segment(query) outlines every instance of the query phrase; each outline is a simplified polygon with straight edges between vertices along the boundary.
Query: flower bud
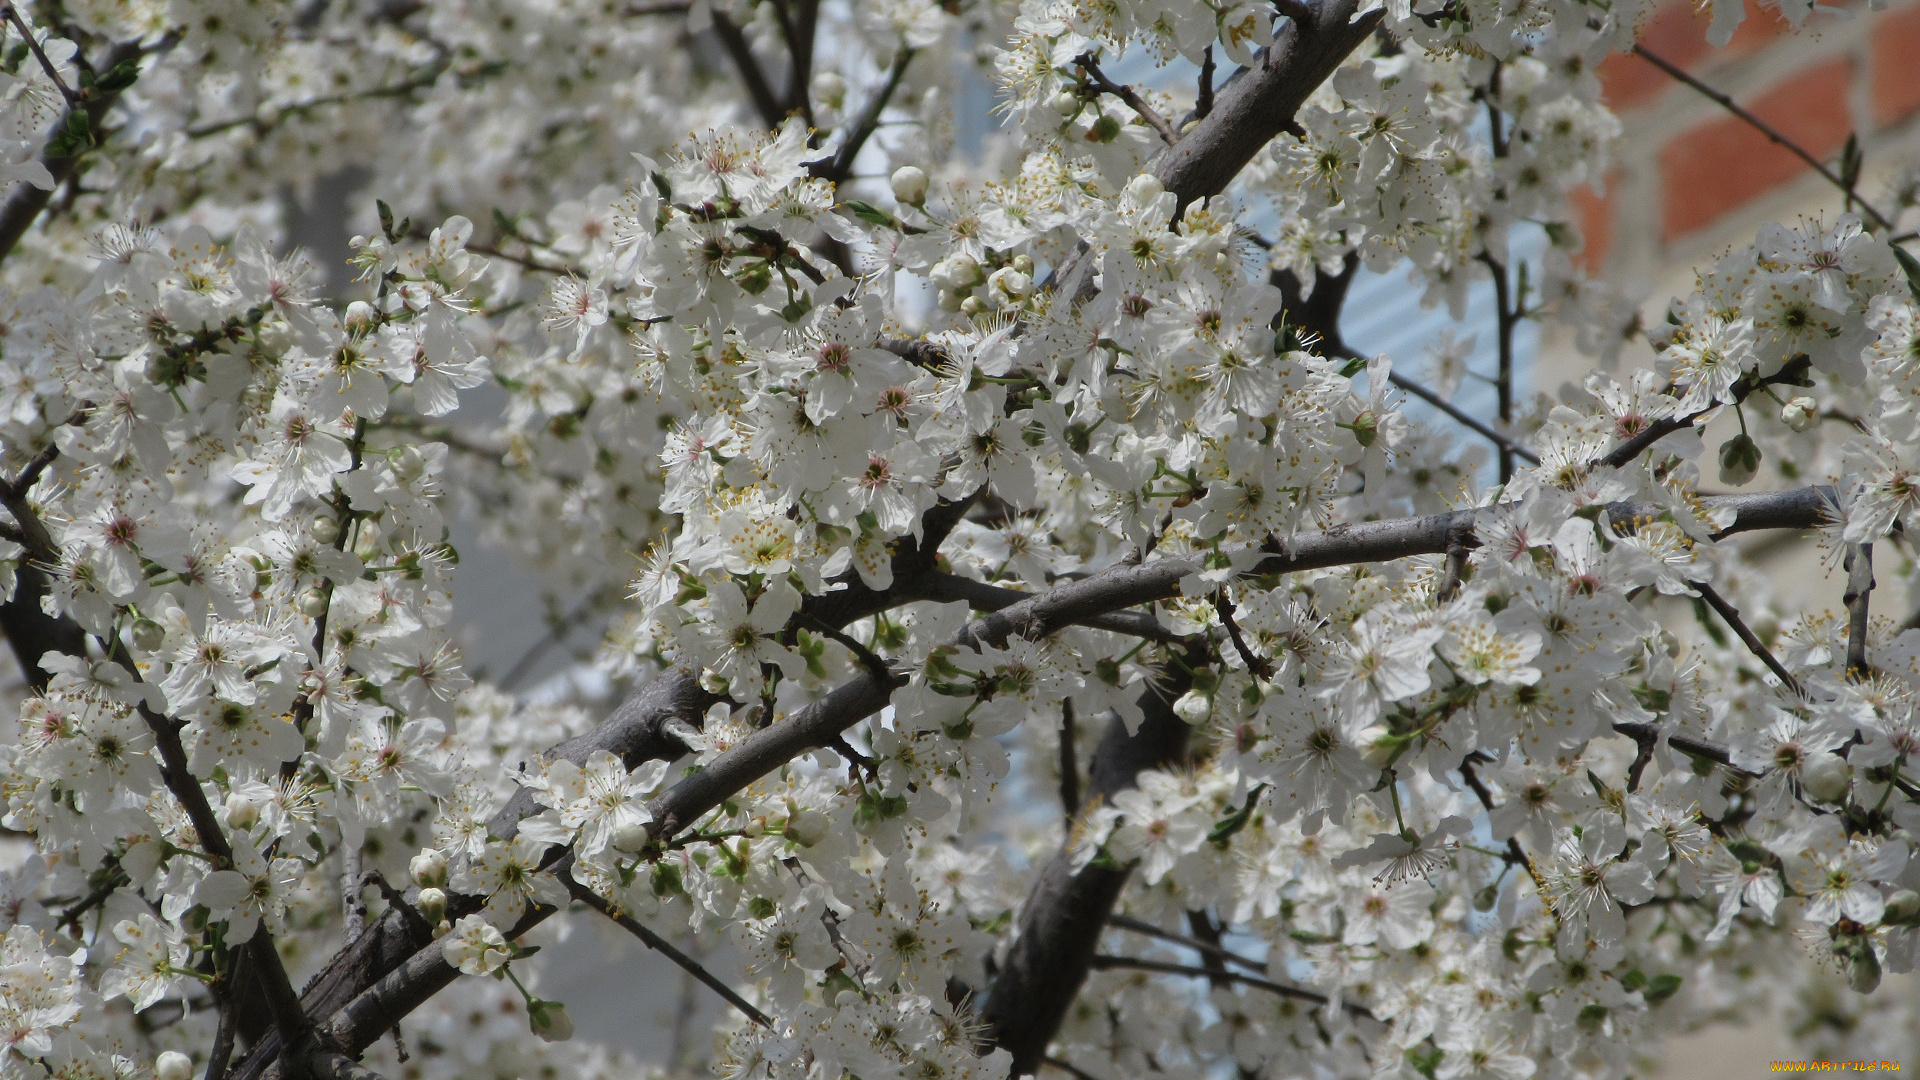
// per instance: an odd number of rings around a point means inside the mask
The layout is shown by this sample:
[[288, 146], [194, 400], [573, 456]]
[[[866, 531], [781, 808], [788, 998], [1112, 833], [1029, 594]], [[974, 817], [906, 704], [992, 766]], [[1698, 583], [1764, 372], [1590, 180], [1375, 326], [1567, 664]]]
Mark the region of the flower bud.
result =
[[960, 311], [970, 317], [977, 316], [986, 310], [986, 306], [978, 296], [968, 296], [960, 303]]
[[839, 73], [829, 70], [816, 73], [811, 80], [810, 87], [813, 98], [830, 109], [839, 110], [844, 104], [848, 85]]
[[1155, 176], [1149, 173], [1142, 173], [1128, 182], [1125, 189], [1126, 196], [1135, 203], [1143, 204], [1151, 202], [1165, 191], [1163, 183]]
[[1011, 267], [1003, 267], [992, 274], [987, 281], [989, 290], [1013, 300], [1017, 300], [1028, 295], [1032, 289], [1032, 282], [1030, 276]]
[[1720, 450], [1720, 478], [1722, 482], [1732, 486], [1743, 486], [1752, 481], [1757, 474], [1762, 455], [1756, 443], [1745, 433], [1735, 436], [1723, 444]]
[[928, 191], [929, 179], [925, 171], [913, 165], [906, 165], [897, 169], [892, 173], [890, 181], [893, 194], [900, 203], [917, 207], [924, 205]]
[[1024, 274], [1031, 276], [1035, 266], [1033, 259], [1025, 253], [1014, 257], [1011, 264], [1014, 269]]
[[1083, 106], [1083, 100], [1076, 94], [1067, 90], [1062, 90], [1052, 98], [1051, 105], [1055, 112], [1063, 118], [1070, 118], [1078, 114]]
[[145, 652], [153, 652], [159, 650], [165, 643], [165, 628], [159, 623], [147, 618], [142, 617], [135, 620], [132, 629], [133, 641], [136, 647]]
[[984, 274], [977, 260], [963, 253], [957, 253], [940, 260], [929, 272], [929, 278], [938, 286], [947, 290], [962, 291], [984, 281]]
[[1801, 395], [1789, 400], [1782, 410], [1782, 420], [1794, 432], [1805, 432], [1818, 422], [1818, 404], [1812, 397]]
[[434, 924], [443, 923], [448, 900], [446, 893], [439, 887], [428, 887], [422, 889], [417, 897], [415, 905], [427, 922]]
[[831, 819], [822, 811], [811, 809], [803, 809], [791, 814], [782, 832], [787, 838], [803, 847], [812, 847], [825, 839], [831, 828]]
[[1381, 725], [1376, 724], [1363, 729], [1356, 738], [1356, 748], [1372, 768], [1385, 769], [1393, 755], [1395, 748], [1390, 730]]
[[324, 544], [332, 544], [338, 537], [340, 528], [337, 519], [330, 513], [322, 513], [315, 516], [309, 530], [317, 542]]
[[229, 828], [242, 832], [250, 832], [260, 821], [261, 813], [259, 804], [238, 794], [229, 794], [225, 804], [225, 816]]
[[1205, 721], [1212, 711], [1212, 700], [1210, 696], [1194, 691], [1188, 691], [1174, 703], [1173, 712], [1183, 721], [1191, 725], [1197, 725]]
[[546, 1042], [563, 1042], [573, 1038], [574, 1024], [562, 1003], [536, 999], [529, 1002], [529, 1022], [532, 1032]]
[[348, 304], [344, 311], [343, 320], [349, 329], [357, 329], [371, 323], [376, 316], [376, 310], [369, 302], [362, 300], [355, 300]]
[[629, 821], [620, 825], [615, 829], [611, 838], [611, 844], [617, 850], [630, 854], [641, 852], [652, 839], [652, 834], [645, 823]]
[[1877, 988], [1881, 980], [1881, 968], [1876, 955], [1871, 945], [1862, 941], [1854, 950], [1847, 964], [1847, 975], [1849, 987], [1859, 994], [1870, 994]]
[[1844, 758], [1832, 753], [1823, 753], [1816, 755], [1801, 767], [1800, 774], [1802, 788], [1808, 797], [1819, 803], [1839, 803], [1845, 799], [1850, 790], [1852, 771], [1850, 766]]
[[1883, 919], [1885, 924], [1906, 925], [1920, 923], [1920, 893], [1910, 889], [1900, 889], [1887, 899]]
[[393, 458], [392, 467], [396, 476], [404, 482], [411, 482], [423, 475], [426, 469], [426, 463], [418, 448], [413, 446], [406, 446]]
[[446, 858], [441, 852], [431, 849], [424, 849], [410, 860], [409, 873], [415, 883], [423, 888], [435, 888], [444, 886], [447, 882], [448, 866]]
[[299, 598], [299, 607], [302, 613], [311, 618], [319, 618], [327, 612], [330, 604], [330, 596], [321, 588], [317, 586], [304, 591]]
[[192, 1080], [194, 1069], [192, 1060], [185, 1054], [178, 1051], [168, 1050], [159, 1054], [155, 1061], [154, 1072], [156, 1080]]

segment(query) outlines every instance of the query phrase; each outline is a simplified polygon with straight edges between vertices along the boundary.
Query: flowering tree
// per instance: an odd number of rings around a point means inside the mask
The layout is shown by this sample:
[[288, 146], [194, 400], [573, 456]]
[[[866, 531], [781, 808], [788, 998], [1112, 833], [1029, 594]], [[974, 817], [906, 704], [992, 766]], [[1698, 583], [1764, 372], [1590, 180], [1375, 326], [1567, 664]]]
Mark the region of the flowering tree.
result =
[[[37, 845], [0, 905], [0, 1076], [617, 1075], [622, 1059], [573, 1042], [565, 1006], [539, 997], [533, 942], [556, 911], [615, 923], [689, 970], [728, 1003], [713, 1060], [731, 1078], [1263, 1076], [1624, 1077], [1661, 1035], [1778, 1000], [1880, 1039], [1892, 1057], [1913, 1034], [1871, 994], [1920, 950], [1920, 636], [1884, 598], [1914, 569], [1903, 528], [1920, 513], [1920, 274], [1898, 221], [1914, 200], [1855, 191], [1858, 160], [1836, 174], [1851, 213], [1762, 231], [1644, 325], [1623, 293], [1581, 273], [1567, 192], [1602, 175], [1618, 126], [1598, 99], [1595, 63], [1629, 44], [1644, 3], [1579, 0], [952, 2], [469, 0], [463, 3], [42, 0], [5, 7], [0, 448], [5, 632], [30, 695], [0, 756], [8, 826]], [[627, 694], [615, 707], [525, 703], [464, 671], [450, 637], [449, 503], [479, 516], [551, 594], [585, 594], [613, 619], [597, 663]], [[1346, 287], [1359, 266], [1407, 266], [1437, 304], [1490, 277], [1498, 302], [1498, 416], [1475, 417], [1337, 333]], [[284, 195], [351, 168], [367, 193], [351, 288], [331, 298], [313, 261], [284, 252]], [[1525, 319], [1569, 323], [1597, 363], [1582, 389], [1529, 405], [1515, 395], [1513, 330]], [[1736, 536], [1785, 529], [1844, 566], [1827, 605], [1783, 611]], [[979, 156], [956, 152], [954, 104], [986, 78], [1005, 123]], [[731, 984], [672, 947], [673, 926], [726, 936], [747, 974]], [[458, 410], [486, 383], [506, 408], [468, 421]], [[1705, 425], [1730, 412], [1740, 434], [1708, 447]], [[1720, 0], [1714, 34], [1724, 42], [1744, 9]]]

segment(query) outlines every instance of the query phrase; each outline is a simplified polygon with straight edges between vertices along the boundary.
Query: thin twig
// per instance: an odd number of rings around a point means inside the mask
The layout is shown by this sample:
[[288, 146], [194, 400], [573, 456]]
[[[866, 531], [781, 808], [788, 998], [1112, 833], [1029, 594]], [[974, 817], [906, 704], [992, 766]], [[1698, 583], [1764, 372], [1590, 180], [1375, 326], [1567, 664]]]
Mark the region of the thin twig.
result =
[[697, 961], [645, 926], [624, 913], [616, 910], [604, 899], [566, 875], [564, 882], [575, 899], [594, 909], [634, 936], [649, 948], [659, 952], [716, 993], [754, 1023], [770, 1029], [774, 1026], [771, 1019], [715, 976]]
[[1213, 605], [1221, 620], [1236, 651], [1251, 674], [1263, 680], [1270, 680], [1274, 671], [1270, 662], [1258, 656], [1251, 650], [1233, 616], [1235, 606], [1222, 588], [1214, 592]]
[[865, 644], [818, 618], [803, 613], [797, 617], [800, 625], [826, 636], [849, 650], [862, 665], [877, 678], [892, 679], [896, 677], [887, 660], [875, 653]]
[[723, 47], [733, 61], [753, 103], [765, 126], [777, 129], [786, 118], [786, 112], [775, 95], [765, 72], [739, 26], [724, 12], [714, 11], [711, 16], [713, 28]]
[[[1463, 778], [1484, 809], [1490, 812], [1497, 808], [1491, 793], [1475, 769], [1475, 762], [1492, 760], [1476, 752], [1462, 761], [1459, 768]], [[1534, 883], [1538, 894], [1543, 898], [1548, 895], [1545, 883], [1515, 836], [1510, 836], [1507, 841], [1507, 860], [1510, 864], [1523, 866]]]
[[869, 99], [858, 116], [850, 123], [839, 148], [831, 157], [807, 163], [811, 175], [837, 184], [843, 182], [851, 175], [856, 159], [877, 126], [881, 116], [896, 92], [910, 63], [916, 54], [916, 50], [903, 47], [898, 51], [884, 83]]
[[1226, 962], [1233, 963], [1252, 971], [1263, 972], [1267, 970], [1265, 963], [1231, 951], [1215, 943], [1210, 943], [1190, 936], [1167, 930], [1153, 923], [1122, 914], [1109, 915], [1108, 924], [1116, 928], [1156, 938], [1186, 947]]
[[1871, 544], [1849, 544], [1846, 550], [1845, 565], [1848, 575], [1844, 602], [1849, 614], [1847, 657], [1847, 673], [1850, 678], [1864, 678], [1871, 674], [1868, 658], [1869, 606], [1870, 594], [1876, 584], [1873, 571]]
[[[1632, 461], [1642, 452], [1670, 434], [1690, 427], [1701, 418], [1724, 404], [1716, 401], [1707, 408], [1682, 416], [1670, 416], [1653, 421], [1643, 430], [1622, 442], [1595, 464], [1604, 468], [1620, 468]], [[1803, 357], [1788, 362], [1772, 375], [1756, 379], [1751, 375], [1738, 381], [1732, 389], [1732, 404], [1739, 405], [1755, 390], [1776, 385], [1809, 385], [1802, 382], [1810, 368], [1810, 362]]]
[[1129, 85], [1116, 83], [1103, 72], [1091, 51], [1080, 53], [1073, 61], [1102, 92], [1118, 97], [1157, 131], [1167, 145], [1171, 146], [1179, 142], [1179, 134]]
[[1047, 1057], [1042, 1059], [1042, 1064], [1066, 1072], [1077, 1080], [1102, 1080], [1063, 1059], [1052, 1057]]
[[[38, 158], [52, 176], [56, 188], [72, 176], [79, 160], [91, 147], [80, 148], [66, 154], [53, 153], [62, 135], [70, 129], [75, 116], [83, 113], [95, 145], [100, 140], [105, 116], [119, 98], [119, 92], [101, 92], [96, 86], [84, 101], [76, 103], [60, 120]], [[0, 261], [9, 255], [51, 200], [53, 190], [22, 182], [0, 207]], [[178, 40], [178, 34], [171, 33], [149, 48], [132, 41], [113, 45], [99, 63], [99, 70], [111, 71], [125, 63], [131, 63], [146, 55], [170, 49]]]
[[70, 106], [78, 105], [81, 96], [69, 87], [45, 52], [41, 43], [26, 25], [13, 4], [9, 3], [0, 8], [0, 13], [23, 37], [42, 68]]
[[[1097, 954], [1091, 958], [1090, 967], [1096, 970], [1131, 969], [1200, 978], [1219, 978], [1270, 992], [1279, 996], [1310, 1002], [1324, 1006], [1330, 1001], [1327, 995], [1308, 989], [1275, 982], [1267, 979], [1232, 971], [1217, 975], [1203, 967], [1139, 958]], [[1343, 1006], [1356, 1016], [1373, 1019], [1370, 1009], [1356, 1003], [1343, 1002]]]
[[1059, 732], [1059, 750], [1060, 794], [1067, 828], [1071, 830], [1082, 801], [1077, 753], [1077, 729], [1074, 703], [1070, 696], [1063, 700], [1061, 722]]
[[598, 594], [590, 594], [585, 600], [550, 626], [548, 633], [526, 651], [496, 684], [502, 689], [509, 689], [517, 685], [533, 670], [534, 666], [550, 650], [565, 641], [584, 619], [593, 613], [602, 604]]
[[229, 950], [230, 963], [219, 1000], [219, 1018], [213, 1043], [210, 1051], [204, 1080], [224, 1080], [232, 1055], [236, 1027], [234, 1018], [235, 1006], [233, 999], [235, 989], [245, 981], [247, 955], [244, 949]]
[[1766, 665], [1788, 690], [1796, 696], [1802, 696], [1800, 684], [1773, 655], [1742, 618], [1738, 610], [1708, 584], [1704, 582], [1692, 582], [1693, 586], [1707, 603], [1733, 630], [1750, 651]]
[[1713, 88], [1637, 42], [1631, 51], [1651, 63], [1673, 78], [1723, 107], [1735, 116], [1799, 158], [1850, 199], [1855, 202], [1883, 228], [1892, 229], [1892, 222], [1858, 195], [1851, 186], [1806, 150], [1754, 114], [1735, 103], [1731, 97]]
[[1390, 371], [1389, 378], [1393, 385], [1425, 401], [1452, 419], [1495, 444], [1502, 454], [1520, 458], [1535, 466], [1541, 462], [1538, 455], [1454, 405], [1436, 392], [1417, 381], [1396, 371]]

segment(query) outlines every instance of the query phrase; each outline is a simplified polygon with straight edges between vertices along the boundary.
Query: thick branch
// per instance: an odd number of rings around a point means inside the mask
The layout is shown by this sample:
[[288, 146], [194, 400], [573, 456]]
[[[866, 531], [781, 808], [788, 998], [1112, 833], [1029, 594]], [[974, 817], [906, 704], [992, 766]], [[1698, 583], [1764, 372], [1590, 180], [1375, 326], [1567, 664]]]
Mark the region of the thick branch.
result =
[[[1090, 969], [1100, 935], [1132, 870], [1098, 862], [1075, 871], [1071, 847], [1063, 847], [1041, 872], [1023, 908], [1019, 927], [981, 1013], [998, 1046], [1011, 1052], [1015, 1077], [1035, 1072]], [[1173, 712], [1172, 703], [1192, 685], [1188, 666], [1168, 664], [1163, 670], [1164, 684], [1143, 692], [1139, 701], [1144, 716], [1138, 728], [1131, 736], [1119, 716], [1111, 720], [1093, 760], [1084, 812], [1135, 786], [1140, 771], [1167, 767], [1184, 759], [1191, 727]]]
[[1384, 12], [1376, 10], [1354, 19], [1356, 0], [1323, 0], [1314, 20], [1289, 21], [1277, 30], [1274, 41], [1257, 55], [1252, 65], [1239, 70], [1215, 91], [1211, 111], [1156, 160], [1152, 170], [1168, 190], [1174, 192], [1182, 205], [1219, 194], [1256, 153], [1293, 124], [1295, 111], [1377, 27]]
[[1871, 544], [1848, 544], [1845, 560], [1848, 576], [1844, 601], [1849, 617], [1847, 656], [1847, 675], [1856, 678], [1865, 678], [1871, 671], [1868, 660], [1869, 609], [1870, 595], [1875, 585]]

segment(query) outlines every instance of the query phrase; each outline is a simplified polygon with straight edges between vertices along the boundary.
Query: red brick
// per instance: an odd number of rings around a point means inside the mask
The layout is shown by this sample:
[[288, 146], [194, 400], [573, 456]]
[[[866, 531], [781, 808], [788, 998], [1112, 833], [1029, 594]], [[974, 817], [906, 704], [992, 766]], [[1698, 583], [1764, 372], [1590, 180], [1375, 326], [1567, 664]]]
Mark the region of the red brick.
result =
[[[1584, 184], [1570, 192], [1571, 208], [1584, 240], [1584, 247], [1572, 260], [1589, 273], [1598, 274], [1603, 271], [1611, 248], [1615, 210], [1613, 197], [1599, 195], [1591, 185]], [[1609, 176], [1609, 188], [1614, 179]]]
[[[1738, 117], [1724, 115], [1673, 138], [1659, 150], [1663, 203], [1663, 237], [1669, 240], [1693, 231], [1807, 171], [1806, 164]], [[1827, 159], [1842, 147], [1852, 127], [1846, 99], [1851, 79], [1851, 61], [1844, 57], [1803, 70], [1775, 84], [1769, 91], [1745, 107], [1818, 159]]]
[[[1747, 2], [1747, 16], [1724, 49], [1713, 50], [1705, 38], [1711, 23], [1711, 13], [1699, 10], [1691, 0], [1665, 0], [1640, 29], [1635, 39], [1650, 51], [1690, 72], [1755, 51], [1791, 29], [1777, 13]], [[1631, 109], [1653, 101], [1676, 83], [1668, 74], [1632, 53], [1615, 53], [1606, 58], [1597, 68], [1607, 103], [1616, 110]]]
[[1902, 11], [1877, 15], [1869, 36], [1873, 110], [1876, 123], [1883, 126], [1893, 124], [1920, 110], [1920, 4]]

